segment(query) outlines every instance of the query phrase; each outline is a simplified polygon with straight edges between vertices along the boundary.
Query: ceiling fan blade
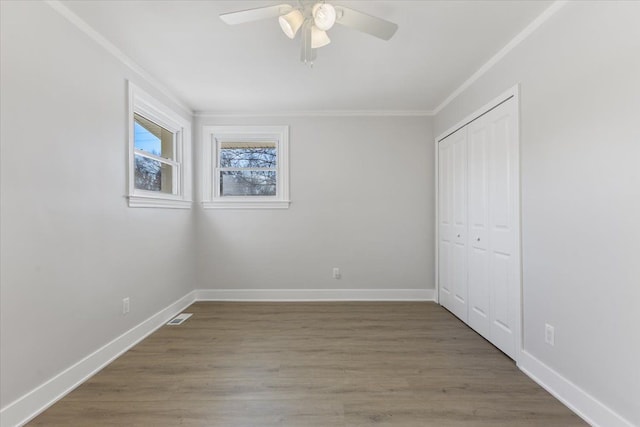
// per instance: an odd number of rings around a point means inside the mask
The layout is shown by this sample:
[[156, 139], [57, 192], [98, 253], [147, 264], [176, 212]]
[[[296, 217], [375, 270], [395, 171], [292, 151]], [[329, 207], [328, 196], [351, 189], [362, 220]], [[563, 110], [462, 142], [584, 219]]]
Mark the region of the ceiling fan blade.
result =
[[394, 35], [398, 28], [398, 25], [383, 19], [376, 17], [342, 6], [335, 6], [337, 13], [336, 23], [364, 32], [384, 40], [388, 40]]
[[278, 17], [291, 11], [293, 6], [286, 4], [277, 5], [264, 7], [226, 13], [220, 14], [220, 18], [226, 23], [230, 25], [234, 25], [266, 19]]

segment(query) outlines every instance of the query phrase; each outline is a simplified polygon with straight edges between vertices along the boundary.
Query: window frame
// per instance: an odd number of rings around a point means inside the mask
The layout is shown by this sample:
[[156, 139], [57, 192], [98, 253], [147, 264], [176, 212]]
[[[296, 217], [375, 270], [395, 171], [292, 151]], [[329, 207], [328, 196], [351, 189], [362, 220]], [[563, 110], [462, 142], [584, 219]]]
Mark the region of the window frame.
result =
[[[132, 83], [128, 82], [129, 101], [128, 122], [128, 207], [184, 208], [188, 210], [192, 206], [191, 189], [191, 123], [171, 109]], [[167, 159], [135, 148], [135, 132], [134, 128], [135, 114], [167, 130], [173, 134], [173, 147], [174, 159]], [[172, 193], [168, 193], [144, 190], [135, 188], [135, 160], [136, 154], [172, 166]]]
[[[202, 126], [202, 171], [202, 204], [204, 208], [239, 209], [286, 209], [290, 206], [289, 191], [289, 126], [258, 126], [248, 125], [246, 126]], [[276, 196], [221, 196], [220, 191], [220, 169], [225, 169], [220, 167], [220, 145], [224, 142], [266, 142], [276, 142]], [[248, 170], [253, 168], [240, 168]]]

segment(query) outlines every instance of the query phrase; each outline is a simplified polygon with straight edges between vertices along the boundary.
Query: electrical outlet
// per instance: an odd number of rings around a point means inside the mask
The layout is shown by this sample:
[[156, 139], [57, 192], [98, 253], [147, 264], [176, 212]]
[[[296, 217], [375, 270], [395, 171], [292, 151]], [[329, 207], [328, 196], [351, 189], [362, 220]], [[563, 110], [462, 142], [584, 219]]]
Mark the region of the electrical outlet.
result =
[[545, 325], [545, 342], [553, 347], [555, 343], [555, 329], [552, 325], [546, 324]]
[[340, 269], [336, 267], [334, 267], [333, 270], [333, 278], [336, 279], [340, 279], [341, 277]]
[[125, 315], [129, 313], [130, 309], [130, 298], [128, 297], [122, 299], [122, 314]]

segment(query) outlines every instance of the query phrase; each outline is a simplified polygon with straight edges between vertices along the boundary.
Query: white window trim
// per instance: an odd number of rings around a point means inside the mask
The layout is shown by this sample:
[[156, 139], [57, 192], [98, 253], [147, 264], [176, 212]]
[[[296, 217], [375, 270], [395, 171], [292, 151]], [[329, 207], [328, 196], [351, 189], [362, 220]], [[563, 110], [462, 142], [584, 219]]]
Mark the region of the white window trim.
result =
[[[191, 175], [191, 123], [132, 83], [128, 82], [129, 103], [128, 120], [128, 142], [129, 146], [128, 175], [128, 203], [130, 207], [182, 208], [187, 210], [192, 206], [191, 189], [192, 182]], [[169, 194], [135, 189], [135, 177], [134, 112], [174, 133], [175, 137], [174, 149], [175, 153], [175, 160], [167, 163], [177, 164], [177, 173], [174, 177], [174, 194]]]
[[[231, 209], [286, 209], [290, 206], [289, 191], [289, 158], [288, 154], [289, 138], [289, 126], [202, 126], [202, 204], [204, 208]], [[215, 189], [219, 187], [216, 175], [217, 161], [217, 142], [227, 140], [257, 140], [277, 140], [277, 172], [276, 195], [261, 197], [253, 196], [221, 197]]]

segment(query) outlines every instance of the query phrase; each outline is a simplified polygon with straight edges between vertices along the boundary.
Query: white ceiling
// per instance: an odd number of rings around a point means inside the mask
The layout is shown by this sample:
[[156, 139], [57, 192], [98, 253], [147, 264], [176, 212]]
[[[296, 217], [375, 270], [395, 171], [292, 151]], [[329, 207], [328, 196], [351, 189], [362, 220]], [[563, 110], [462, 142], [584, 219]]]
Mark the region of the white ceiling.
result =
[[276, 19], [233, 26], [226, 25], [217, 17], [220, 13], [282, 3], [288, 0], [214, 1], [66, 1], [62, 3], [158, 80], [194, 111], [222, 113], [267, 113], [309, 111], [374, 111], [428, 112], [437, 108], [440, 103], [550, 5], [552, 1], [334, 1], [338, 3], [399, 24], [398, 32], [389, 42], [337, 25], [328, 32], [333, 43], [318, 50], [318, 57], [312, 69], [299, 61], [300, 39], [290, 40], [282, 33]]

